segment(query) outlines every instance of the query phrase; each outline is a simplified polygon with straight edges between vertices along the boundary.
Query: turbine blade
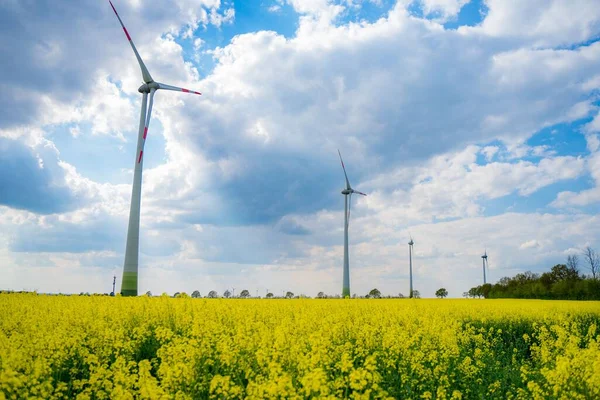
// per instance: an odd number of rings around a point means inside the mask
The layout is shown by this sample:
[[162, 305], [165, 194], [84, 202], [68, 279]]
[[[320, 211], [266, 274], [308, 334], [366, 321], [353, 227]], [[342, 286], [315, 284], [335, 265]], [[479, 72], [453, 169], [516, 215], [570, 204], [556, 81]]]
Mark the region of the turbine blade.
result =
[[351, 207], [352, 191], [349, 195], [348, 200], [348, 213], [346, 217], [347, 219], [347, 224], [349, 227], [350, 215]]
[[355, 193], [359, 194], [363, 196], [367, 196], [368, 195], [359, 191], [353, 190], [353, 193]]
[[168, 85], [161, 83], [156, 82], [158, 83], [159, 89], [170, 90], [174, 91], [178, 91], [188, 93], [199, 95], [201, 95], [201, 93], [196, 91], [194, 91], [187, 89], [174, 86]]
[[349, 190], [351, 189], [351, 188], [347, 174], [345, 169], [345, 165], [344, 165], [342, 157], [340, 152], [338, 148], [338, 152], [343, 169], [345, 177], [347, 187], [345, 188]]
[[123, 29], [126, 36], [133, 50], [141, 69], [142, 75], [145, 83], [149, 83], [154, 82], [149, 72], [141, 58], [129, 34], [120, 17], [111, 1], [109, 0], [109, 2]]
[[143, 135], [143, 139], [138, 157], [138, 159], [137, 163], [141, 163], [143, 155], [143, 151], [148, 131], [151, 116], [153, 104], [153, 98], [156, 91], [156, 89], [151, 89], [150, 93], [150, 97], [148, 107]]

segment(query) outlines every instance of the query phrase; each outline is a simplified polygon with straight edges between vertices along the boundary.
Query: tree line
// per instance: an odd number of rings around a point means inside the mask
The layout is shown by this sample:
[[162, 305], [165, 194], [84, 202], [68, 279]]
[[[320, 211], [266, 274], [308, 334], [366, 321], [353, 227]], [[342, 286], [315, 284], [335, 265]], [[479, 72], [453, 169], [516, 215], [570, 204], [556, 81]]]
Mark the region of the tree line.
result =
[[[529, 271], [517, 274], [513, 277], [504, 277], [495, 284], [486, 284], [475, 287], [464, 293], [463, 297], [545, 299], [584, 300], [600, 300], [600, 254], [590, 247], [587, 247], [582, 254], [583, 263], [577, 253], [568, 256], [565, 264], [558, 264], [552, 267], [550, 271], [539, 274]], [[582, 273], [581, 266], [589, 273], [587, 274]]]

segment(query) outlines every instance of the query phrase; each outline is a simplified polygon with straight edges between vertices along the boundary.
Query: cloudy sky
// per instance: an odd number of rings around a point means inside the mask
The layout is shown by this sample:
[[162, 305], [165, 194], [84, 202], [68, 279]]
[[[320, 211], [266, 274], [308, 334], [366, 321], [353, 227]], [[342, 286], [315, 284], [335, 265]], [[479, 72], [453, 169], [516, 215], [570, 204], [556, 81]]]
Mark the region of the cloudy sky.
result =
[[[155, 80], [202, 91], [201, 97], [174, 92], [158, 92], [144, 156], [140, 251], [140, 292], [216, 291], [249, 289], [251, 293], [340, 293], [342, 281], [344, 180], [337, 153], [342, 151], [352, 185], [369, 196], [353, 200], [350, 228], [351, 292], [362, 294], [377, 286], [384, 294], [408, 293], [408, 235], [415, 239], [415, 288], [429, 298], [442, 286], [454, 297], [482, 282], [481, 254], [488, 249], [491, 281], [526, 270], [544, 271], [589, 245], [600, 249], [600, 11], [597, 0], [177, 0], [167, 1], [119, 0], [113, 1]], [[2, 0], [0, 4], [1, 91], [0, 102], [0, 289], [52, 292], [110, 292], [114, 274], [120, 287], [139, 116], [141, 72], [108, 1]]]

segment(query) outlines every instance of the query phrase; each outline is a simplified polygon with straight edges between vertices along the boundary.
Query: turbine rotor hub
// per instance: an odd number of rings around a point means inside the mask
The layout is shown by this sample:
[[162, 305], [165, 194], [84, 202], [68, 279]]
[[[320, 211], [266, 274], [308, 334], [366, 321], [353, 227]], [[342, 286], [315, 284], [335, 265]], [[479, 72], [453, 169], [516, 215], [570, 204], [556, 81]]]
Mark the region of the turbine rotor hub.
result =
[[142, 84], [138, 89], [138, 92], [143, 93], [150, 93], [151, 89], [153, 89], [157, 90], [160, 88], [157, 82], [151, 81], [152, 82]]
[[340, 192], [344, 195], [348, 195], [352, 193], [353, 191], [350, 189], [345, 189]]

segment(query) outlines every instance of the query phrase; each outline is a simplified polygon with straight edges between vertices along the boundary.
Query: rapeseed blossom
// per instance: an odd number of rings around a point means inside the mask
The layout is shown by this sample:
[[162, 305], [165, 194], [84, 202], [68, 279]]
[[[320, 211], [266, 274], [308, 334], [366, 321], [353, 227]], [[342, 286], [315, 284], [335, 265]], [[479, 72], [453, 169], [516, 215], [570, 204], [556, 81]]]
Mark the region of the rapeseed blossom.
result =
[[40, 398], [118, 399], [273, 399], [277, 398], [352, 399], [493, 399], [600, 398], [600, 302], [588, 302], [505, 300], [234, 300], [204, 299], [78, 297], [12, 294], [0, 297], [0, 399]]

